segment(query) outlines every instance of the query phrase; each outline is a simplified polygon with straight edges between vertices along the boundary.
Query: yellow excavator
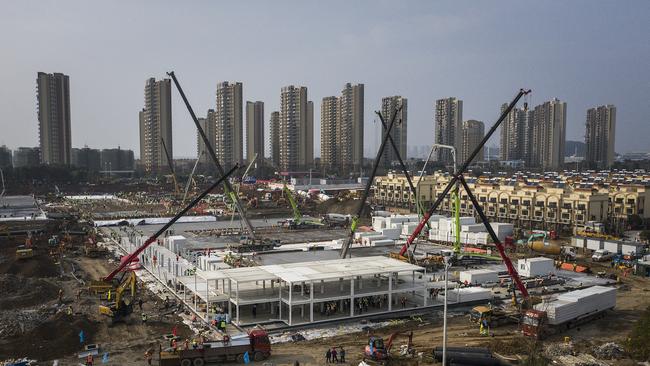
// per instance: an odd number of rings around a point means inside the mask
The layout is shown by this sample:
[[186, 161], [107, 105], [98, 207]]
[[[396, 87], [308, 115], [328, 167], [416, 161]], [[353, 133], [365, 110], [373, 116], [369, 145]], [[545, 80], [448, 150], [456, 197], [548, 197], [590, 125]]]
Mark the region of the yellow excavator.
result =
[[[132, 312], [135, 299], [136, 289], [136, 273], [132, 271], [126, 274], [125, 277], [114, 292], [114, 302], [107, 296], [109, 303], [106, 305], [99, 305], [99, 313], [105, 315], [112, 319], [112, 323], [117, 323], [126, 320]], [[130, 290], [130, 296], [126, 297], [124, 293], [126, 290]]]

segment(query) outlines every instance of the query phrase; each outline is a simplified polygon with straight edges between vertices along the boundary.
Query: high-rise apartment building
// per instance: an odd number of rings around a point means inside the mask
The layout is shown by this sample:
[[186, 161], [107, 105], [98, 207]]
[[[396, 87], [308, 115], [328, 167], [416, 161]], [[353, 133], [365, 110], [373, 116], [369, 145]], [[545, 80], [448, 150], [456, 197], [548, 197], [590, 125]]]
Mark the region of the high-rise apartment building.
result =
[[322, 169], [326, 171], [332, 170], [338, 166], [337, 152], [339, 148], [337, 144], [337, 129], [339, 113], [339, 98], [332, 96], [322, 98], [321, 109], [321, 157], [320, 161]]
[[270, 158], [274, 165], [278, 166], [280, 163], [280, 116], [279, 112], [275, 111], [270, 114], [269, 130], [270, 132], [269, 140], [270, 138]]
[[13, 151], [13, 164], [14, 168], [28, 167], [32, 167], [40, 165], [40, 156], [41, 156], [39, 147], [20, 147]]
[[352, 170], [357, 171], [362, 166], [363, 162], [364, 126], [364, 84], [356, 84], [346, 83], [342, 91], [339, 101], [337, 128], [336, 132], [338, 149], [337, 151], [338, 163], [341, 173], [345, 173]]
[[[459, 165], [466, 161], [477, 146], [479, 145], [485, 134], [485, 128], [483, 122], [475, 120], [468, 120], [463, 122], [462, 127], [462, 141], [461, 145], [460, 156], [457, 157]], [[483, 146], [479, 153], [473, 160], [473, 162], [483, 161], [484, 157]]]
[[243, 162], [243, 115], [242, 82], [222, 82], [217, 85], [216, 100], [216, 137], [215, 152], [219, 161], [224, 167], [227, 170], [234, 165]]
[[[435, 102], [435, 143], [452, 146], [456, 148], [456, 153], [461, 155], [462, 149], [462, 121], [463, 101], [451, 96], [450, 98], [440, 99]], [[451, 153], [448, 149], [438, 149], [436, 152], [436, 160], [448, 163], [452, 162]]]
[[279, 137], [280, 147], [279, 152], [280, 168], [287, 171], [302, 169], [307, 169], [313, 165], [313, 102], [307, 100], [307, 87], [290, 85], [282, 88], [281, 93], [281, 108], [279, 116]]
[[135, 166], [134, 161], [134, 153], [132, 150], [128, 150], [122, 149], [118, 145], [118, 148], [106, 149], [101, 149], [101, 164], [102, 170], [115, 171], [129, 171], [133, 170]]
[[[386, 124], [388, 128], [393, 115], [401, 105], [401, 110], [397, 112], [394, 124], [391, 130], [391, 136], [402, 159], [406, 159], [407, 149], [407, 99], [400, 96], [382, 97], [382, 107], [381, 112]], [[392, 146], [388, 142], [381, 157], [384, 167], [391, 167], [393, 162], [397, 160], [397, 157]], [[386, 128], [382, 127], [382, 140], [386, 135]]]
[[149, 78], [146, 82], [144, 91], [145, 105], [144, 109], [139, 113], [140, 127], [140, 157], [141, 163], [146, 173], [158, 173], [167, 170], [169, 165], [167, 155], [163, 146], [163, 141], [169, 155], [173, 160], [172, 127], [171, 79], [156, 80], [155, 78]]
[[[71, 155], [71, 165], [83, 169], [90, 171], [110, 170], [110, 166], [103, 166], [101, 163], [101, 153], [99, 149], [93, 149], [86, 146], [83, 148], [72, 148]], [[117, 168], [112, 168], [115, 170]]]
[[41, 163], [47, 165], [70, 165], [71, 161], [71, 134], [70, 97], [69, 76], [59, 73], [48, 74], [40, 71], [37, 75], [37, 110], [39, 123], [40, 157]]
[[564, 164], [566, 128], [566, 103], [555, 98], [535, 107], [532, 113], [532, 117], [529, 121], [532, 134], [530, 153], [531, 151], [531, 166], [538, 167], [545, 169], [560, 169]]
[[[527, 163], [529, 154], [529, 132], [532, 131], [528, 128], [529, 112], [524, 108], [518, 108], [514, 107], [506, 117], [501, 126], [500, 153], [500, 159], [503, 161], [508, 161], [521, 160]], [[508, 106], [507, 102], [501, 106], [501, 112], [505, 111]]]
[[586, 161], [594, 168], [610, 168], [614, 161], [615, 145], [616, 111], [615, 105], [604, 105], [593, 108], [587, 109], [585, 139], [587, 152], [586, 155]]
[[[199, 124], [203, 130], [213, 150], [215, 150], [216, 140], [216, 113], [213, 109], [209, 109], [205, 118], [198, 118]], [[210, 154], [200, 133], [197, 130], [197, 158], [199, 159], [199, 163], [205, 166], [213, 167], [214, 165]]]
[[250, 102], [249, 100], [246, 104], [246, 150], [247, 154], [246, 158], [250, 163], [256, 154], [258, 155], [259, 162], [263, 162], [264, 152], [264, 103], [260, 101]]
[[7, 146], [3, 145], [4, 146], [0, 146], [0, 168], [8, 168], [13, 166], [12, 160], [12, 152]]

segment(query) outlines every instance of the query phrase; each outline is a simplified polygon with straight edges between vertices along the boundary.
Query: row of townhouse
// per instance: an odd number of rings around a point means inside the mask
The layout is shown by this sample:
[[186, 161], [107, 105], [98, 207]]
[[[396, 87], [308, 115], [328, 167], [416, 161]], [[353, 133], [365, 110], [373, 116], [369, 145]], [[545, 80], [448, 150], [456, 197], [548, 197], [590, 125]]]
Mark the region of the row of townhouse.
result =
[[[645, 220], [650, 219], [650, 190], [647, 186], [636, 184], [607, 184], [585, 187], [584, 185], [558, 181], [549, 182], [539, 181], [533, 182], [516, 179], [486, 179], [482, 178], [467, 178], [468, 184], [486, 214], [491, 220], [511, 222], [521, 228], [539, 228], [572, 231], [576, 228], [584, 227], [589, 221], [606, 222], [610, 221], [624, 222], [632, 215], [638, 215]], [[390, 173], [385, 176], [376, 177], [373, 187], [373, 200], [377, 203], [392, 207], [415, 209], [415, 196], [411, 193], [406, 178], [401, 174]], [[443, 190], [451, 178], [450, 174], [436, 173], [431, 175], [413, 178], [422, 206], [428, 209]], [[461, 215], [474, 215], [475, 211], [472, 203], [466, 192], [461, 189]], [[451, 195], [447, 195], [437, 211], [449, 214], [453, 209]]]

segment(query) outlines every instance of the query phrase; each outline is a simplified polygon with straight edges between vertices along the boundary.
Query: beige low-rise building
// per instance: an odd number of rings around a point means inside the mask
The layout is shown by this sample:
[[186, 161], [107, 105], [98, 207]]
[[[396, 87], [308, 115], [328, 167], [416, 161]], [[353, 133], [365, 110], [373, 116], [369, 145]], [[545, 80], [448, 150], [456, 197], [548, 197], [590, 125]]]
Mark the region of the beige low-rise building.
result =
[[[468, 177], [467, 182], [488, 218], [495, 221], [513, 223], [520, 228], [539, 228], [570, 231], [583, 227], [590, 221], [605, 222], [612, 219], [627, 220], [629, 215], [638, 215], [643, 219], [650, 219], [650, 191], [646, 186], [629, 184], [610, 184], [585, 188], [580, 184], [569, 181], [532, 181], [508, 178]], [[375, 178], [374, 187], [374, 201], [391, 207], [415, 209], [415, 196], [411, 193], [406, 179], [403, 174], [388, 173], [388, 175]], [[430, 207], [452, 177], [448, 174], [439, 172], [431, 175], [413, 178], [414, 184], [418, 189], [421, 204], [426, 208]], [[461, 189], [461, 215], [476, 215], [474, 207], [466, 192]], [[443, 200], [438, 212], [452, 213], [452, 195], [447, 195]]]

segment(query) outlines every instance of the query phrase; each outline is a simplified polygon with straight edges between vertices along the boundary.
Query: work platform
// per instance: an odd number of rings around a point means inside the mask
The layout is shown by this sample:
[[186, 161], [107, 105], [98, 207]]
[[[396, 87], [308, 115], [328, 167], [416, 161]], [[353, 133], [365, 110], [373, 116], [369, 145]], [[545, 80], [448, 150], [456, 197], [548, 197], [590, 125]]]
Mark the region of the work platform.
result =
[[[433, 296], [433, 290], [442, 286], [433, 280], [441, 275], [428, 273], [425, 268], [384, 256], [373, 255], [341, 259], [327, 259], [214, 270], [202, 270], [181, 255], [168, 249], [164, 238], [160, 243], [151, 245], [140, 255], [140, 262], [155, 277], [170, 289], [206, 323], [227, 313], [233, 323], [240, 326], [248, 326], [252, 324], [283, 323], [290, 326], [371, 316], [440, 305], [444, 298], [440, 296]], [[131, 252], [147, 238], [142, 237], [121, 237], [120, 244], [126, 252]], [[449, 296], [450, 304], [464, 302], [460, 296]], [[490, 291], [482, 295], [486, 299], [492, 296]], [[320, 255], [313, 255], [316, 260]]]

